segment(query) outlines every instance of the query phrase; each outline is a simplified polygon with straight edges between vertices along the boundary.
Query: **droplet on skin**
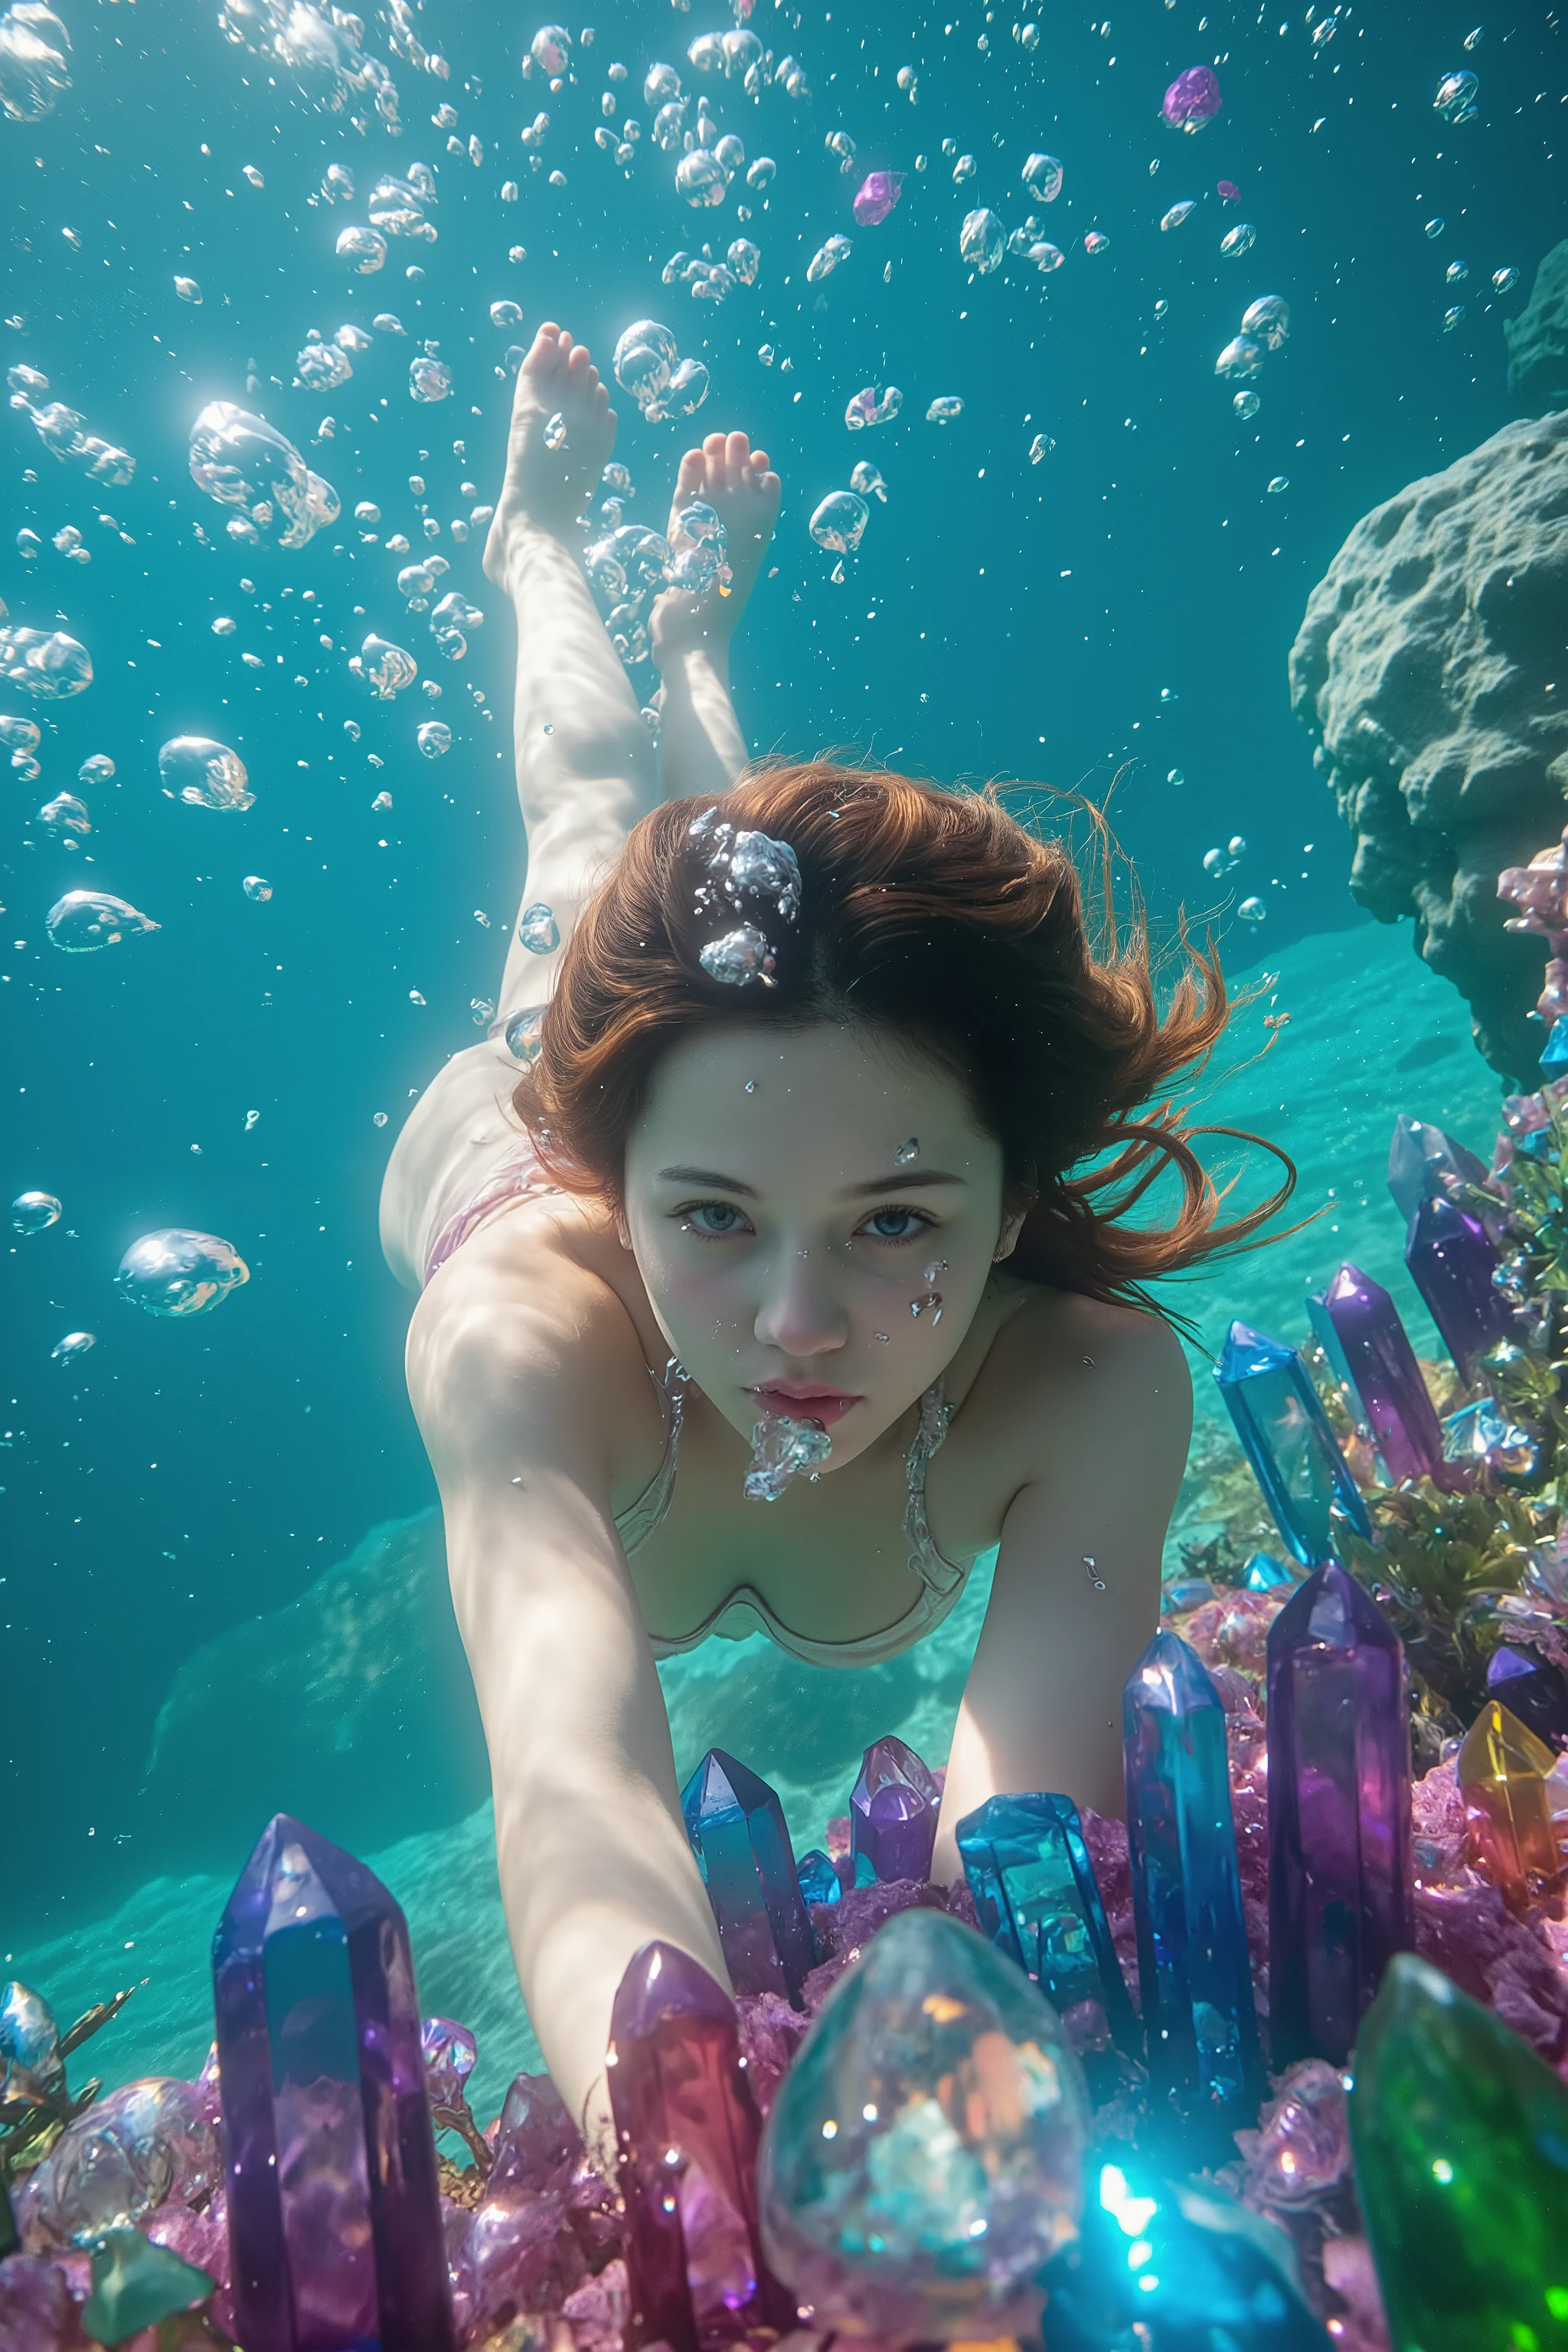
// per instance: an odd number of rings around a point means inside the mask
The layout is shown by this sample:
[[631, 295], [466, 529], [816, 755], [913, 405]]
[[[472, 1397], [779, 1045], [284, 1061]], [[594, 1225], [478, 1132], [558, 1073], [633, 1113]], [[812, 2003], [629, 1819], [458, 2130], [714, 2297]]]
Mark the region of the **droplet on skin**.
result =
[[920, 1146], [918, 1139], [911, 1137], [897, 1148], [894, 1156], [898, 1165], [906, 1166], [913, 1162], [919, 1157]]

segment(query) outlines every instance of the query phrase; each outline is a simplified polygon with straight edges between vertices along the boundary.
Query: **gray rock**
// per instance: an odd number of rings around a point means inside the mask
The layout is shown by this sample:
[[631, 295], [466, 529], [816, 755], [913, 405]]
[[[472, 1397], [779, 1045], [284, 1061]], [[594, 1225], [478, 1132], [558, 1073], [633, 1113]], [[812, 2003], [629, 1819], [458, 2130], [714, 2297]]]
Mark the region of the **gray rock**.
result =
[[1352, 894], [1382, 922], [1414, 917], [1417, 951], [1468, 1001], [1477, 1045], [1497, 1071], [1535, 1084], [1544, 1034], [1527, 1017], [1542, 983], [1543, 941], [1506, 933], [1495, 883], [1501, 867], [1522, 864], [1563, 832], [1568, 772], [1568, 413], [1512, 424], [1441, 473], [1413, 484], [1358, 522], [1311, 596], [1289, 663], [1293, 707], [1318, 740], [1313, 757], [1355, 839]]
[[1503, 324], [1509, 353], [1508, 389], [1514, 407], [1531, 416], [1568, 407], [1568, 240], [1552, 247], [1540, 262], [1528, 304], [1517, 318]]

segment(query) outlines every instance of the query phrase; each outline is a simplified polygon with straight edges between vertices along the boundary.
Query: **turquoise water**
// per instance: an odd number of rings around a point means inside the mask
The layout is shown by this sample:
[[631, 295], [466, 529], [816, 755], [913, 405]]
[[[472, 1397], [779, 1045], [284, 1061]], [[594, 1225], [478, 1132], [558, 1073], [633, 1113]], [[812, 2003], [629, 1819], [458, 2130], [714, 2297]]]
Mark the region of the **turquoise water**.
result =
[[[1346, 846], [1289, 710], [1284, 662], [1310, 589], [1365, 509], [1483, 438], [1507, 416], [1501, 328], [1563, 225], [1552, 25], [1486, 35], [1479, 119], [1456, 130], [1430, 103], [1472, 23], [1445, 5], [1342, 16], [1323, 44], [1302, 19], [1179, 2], [1107, 22], [1049, 14], [1026, 48], [1004, 13], [757, 9], [761, 38], [802, 60], [810, 98], [700, 80], [686, 52], [727, 10], [616, 5], [558, 95], [519, 73], [533, 21], [461, 0], [396, 13], [451, 72], [421, 71], [382, 13], [363, 37], [397, 87], [401, 137], [225, 35], [212, 3], [63, 4], [70, 82], [37, 119], [1, 122], [12, 202], [5, 354], [136, 464], [131, 483], [96, 482], [13, 412], [1, 586], [14, 625], [68, 633], [91, 656], [92, 684], [63, 701], [0, 688], [0, 710], [39, 724], [38, 776], [14, 775], [4, 807], [8, 1193], [47, 1189], [65, 1213], [5, 1257], [4, 1526], [8, 1963], [67, 2012], [134, 1976], [147, 1983], [93, 2054], [109, 2079], [200, 2063], [209, 1930], [253, 1836], [281, 1804], [372, 1858], [409, 1909], [426, 2004], [465, 2016], [482, 2039], [481, 2104], [530, 2053], [496, 1906], [482, 1751], [444, 1595], [430, 1481], [401, 1389], [406, 1305], [374, 1241], [380, 1171], [406, 1106], [493, 992], [523, 866], [508, 745], [509, 619], [452, 524], [495, 497], [512, 341], [552, 315], [607, 353], [634, 318], [664, 319], [712, 378], [696, 428], [745, 425], [785, 477], [780, 539], [737, 653], [737, 701], [759, 748], [847, 746], [949, 780], [1007, 774], [1106, 794], [1158, 926], [1212, 905], [1235, 970], [1273, 973], [1289, 1024], [1262, 1061], [1264, 1001], [1237, 1024], [1207, 1115], [1267, 1131], [1298, 1157], [1311, 1225], [1178, 1294], [1212, 1341], [1233, 1312], [1297, 1338], [1302, 1293], [1351, 1251], [1409, 1307], [1381, 1173], [1394, 1112], [1408, 1108], [1488, 1149], [1499, 1089], [1473, 1054], [1460, 1002], [1349, 899]], [[780, 1785], [797, 1837], [840, 1809], [863, 1740], [895, 1724], [933, 1759], [942, 1753], [983, 1591], [922, 1652], [833, 1685], [754, 1645], [717, 1645], [665, 1669], [683, 1768], [713, 1740], [740, 1747]], [[710, 304], [660, 278], [669, 255], [734, 237], [742, 183], [711, 213], [681, 203], [640, 87], [661, 58], [776, 174], [743, 226], [763, 254], [758, 281]], [[186, 463], [192, 424], [216, 399], [259, 411], [334, 488], [342, 515], [298, 550], [234, 541]], [[206, 1317], [154, 1322], [112, 1295], [127, 1244], [165, 1224], [222, 1234], [249, 1263], [251, 1283]], [[436, 242], [392, 238], [384, 268], [361, 278], [333, 250], [379, 176], [432, 170]], [[394, 534], [445, 554], [454, 587], [486, 615], [451, 663], [398, 593]], [[256, 798], [246, 811], [185, 805], [162, 790], [158, 747], [192, 732], [233, 747]], [[162, 927], [99, 955], [63, 956], [45, 936], [46, 910], [78, 887], [116, 892]], [[1293, 325], [1244, 425], [1213, 362], [1253, 299], [1285, 297]], [[1067, 257], [1047, 278], [1024, 259], [976, 278], [958, 256], [959, 223], [986, 205], [1012, 229], [1033, 209]], [[685, 428], [620, 401], [634, 520], [658, 524]], [[861, 458], [887, 480], [842, 583], [805, 525]], [[1181, 68], [1215, 59], [1224, 107], [1195, 139], [1161, 123], [1160, 93]], [[373, 629], [416, 651], [420, 685], [377, 703], [347, 664]], [[295, 383], [298, 355], [346, 323], [370, 335], [349, 380], [321, 394]], [[593, 142], [604, 90], [646, 126], [627, 173]], [[890, 218], [859, 230], [848, 207], [865, 171], [908, 174]], [[906, 393], [897, 421], [849, 436], [846, 401], [891, 381]], [[409, 362], [431, 339], [452, 378], [444, 401], [412, 400]], [[60, 836], [33, 813], [67, 791], [87, 802], [92, 833]], [[1019, 183], [1032, 151], [1062, 159], [1062, 194], [1041, 207]], [[850, 235], [850, 258], [816, 285], [805, 266], [830, 233]], [[455, 739], [444, 759], [421, 758], [415, 729], [437, 716]], [[1445, 331], [1455, 259], [1468, 259], [1467, 316]], [[321, 196], [331, 164], [353, 172], [355, 202]], [[1237, 835], [1247, 845], [1217, 881], [1202, 859]], [[847, 177], [824, 142], [842, 131], [858, 150]], [[1219, 238], [1245, 219], [1257, 242], [1233, 259]], [[49, 1352], [72, 1329], [97, 1344], [63, 1363]]]

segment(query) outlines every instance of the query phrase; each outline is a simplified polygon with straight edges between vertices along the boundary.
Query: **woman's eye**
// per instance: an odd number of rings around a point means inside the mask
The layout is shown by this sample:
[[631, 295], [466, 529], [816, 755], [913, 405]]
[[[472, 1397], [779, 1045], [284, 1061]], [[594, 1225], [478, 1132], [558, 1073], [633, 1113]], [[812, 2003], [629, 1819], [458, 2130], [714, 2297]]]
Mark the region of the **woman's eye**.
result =
[[728, 1236], [743, 1229], [746, 1222], [742, 1213], [731, 1203], [714, 1202], [700, 1204], [682, 1212], [682, 1222], [700, 1234], [711, 1237]]
[[903, 1208], [888, 1208], [873, 1213], [862, 1229], [875, 1238], [887, 1241], [899, 1241], [911, 1238], [927, 1226], [929, 1221], [914, 1211]]

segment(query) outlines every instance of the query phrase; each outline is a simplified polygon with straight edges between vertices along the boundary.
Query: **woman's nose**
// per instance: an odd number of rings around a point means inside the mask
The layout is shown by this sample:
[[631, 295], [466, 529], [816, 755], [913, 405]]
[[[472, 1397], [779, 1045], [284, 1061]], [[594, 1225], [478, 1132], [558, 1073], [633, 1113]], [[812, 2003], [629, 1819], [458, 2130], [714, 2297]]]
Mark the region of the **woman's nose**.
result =
[[810, 1359], [843, 1348], [849, 1335], [850, 1320], [843, 1302], [836, 1296], [828, 1254], [803, 1248], [790, 1250], [770, 1267], [753, 1328], [758, 1340], [794, 1360]]

